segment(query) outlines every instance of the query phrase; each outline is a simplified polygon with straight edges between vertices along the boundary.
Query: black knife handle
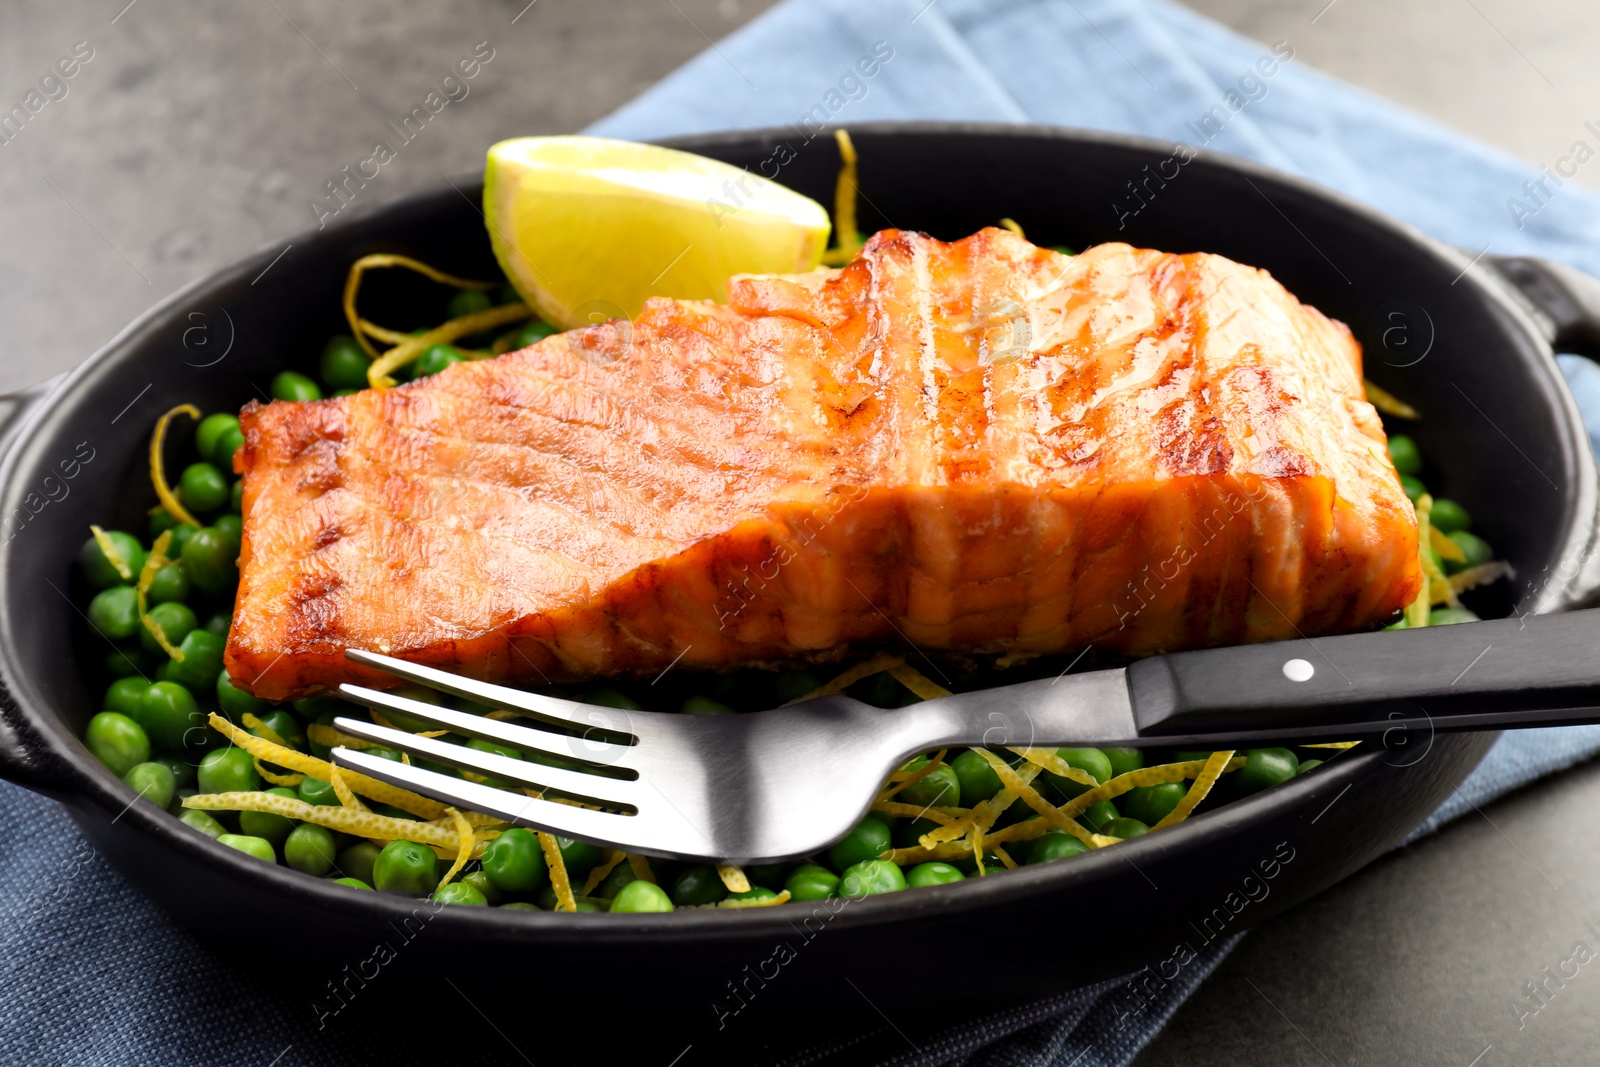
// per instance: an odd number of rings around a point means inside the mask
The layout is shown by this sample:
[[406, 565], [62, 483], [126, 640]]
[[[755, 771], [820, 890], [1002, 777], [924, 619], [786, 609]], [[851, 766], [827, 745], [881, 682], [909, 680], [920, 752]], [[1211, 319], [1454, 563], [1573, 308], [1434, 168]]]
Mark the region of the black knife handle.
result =
[[1463, 624], [1288, 641], [1155, 656], [1135, 663], [1126, 672], [1135, 721], [1142, 737], [1205, 735], [1326, 736], [1330, 730], [1386, 725], [1398, 719], [1425, 721], [1442, 730], [1590, 722], [1600, 719], [1600, 609]]

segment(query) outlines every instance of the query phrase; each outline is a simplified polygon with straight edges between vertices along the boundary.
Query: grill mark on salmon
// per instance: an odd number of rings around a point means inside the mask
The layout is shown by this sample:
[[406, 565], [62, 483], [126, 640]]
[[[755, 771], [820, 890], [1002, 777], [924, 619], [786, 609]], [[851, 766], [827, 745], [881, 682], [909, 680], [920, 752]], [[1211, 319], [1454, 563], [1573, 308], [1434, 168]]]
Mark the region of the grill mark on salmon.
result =
[[274, 701], [349, 682], [392, 683], [343, 660], [345, 647], [367, 648], [492, 679], [536, 682], [659, 671], [674, 661], [706, 668], [841, 656], [845, 645], [909, 639], [924, 647], [1029, 656], [1095, 645], [1133, 654], [1354, 630], [1386, 620], [1420, 589], [1415, 517], [1388, 459], [1380, 421], [1361, 395], [1361, 351], [1346, 328], [1298, 302], [1266, 273], [1208, 254], [1173, 255], [1111, 243], [1068, 258], [992, 228], [950, 245], [920, 234], [885, 230], [842, 270], [733, 280], [727, 306], [653, 299], [632, 325], [602, 324], [397, 388], [314, 402], [247, 405], [236, 467], [245, 479], [241, 579], [225, 660], [235, 684]]

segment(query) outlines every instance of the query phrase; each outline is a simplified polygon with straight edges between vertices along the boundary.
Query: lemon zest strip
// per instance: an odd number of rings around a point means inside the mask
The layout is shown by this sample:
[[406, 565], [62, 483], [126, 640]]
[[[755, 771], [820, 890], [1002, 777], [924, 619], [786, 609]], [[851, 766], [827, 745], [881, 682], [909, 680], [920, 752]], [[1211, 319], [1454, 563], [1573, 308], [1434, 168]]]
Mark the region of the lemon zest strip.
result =
[[441, 879], [436, 888], [436, 892], [442, 889], [454, 879], [472, 857], [476, 846], [476, 838], [472, 827], [457, 808], [447, 806], [446, 810], [450, 817], [458, 838], [457, 850], [454, 861]]
[[655, 878], [646, 857], [628, 853], [626, 859], [637, 880], [649, 882], [655, 885]]
[[91, 524], [90, 528], [92, 536], [105, 557], [120, 577], [125, 581], [131, 580], [135, 577], [129, 563], [123, 556], [109, 536], [100, 526]]
[[288, 743], [268, 725], [252, 713], [246, 712], [241, 717], [242, 724], [247, 729], [253, 731], [262, 731], [259, 735], [275, 744], [288, 747]]
[[1304, 744], [1297, 747], [1315, 749], [1324, 749], [1345, 750], [1355, 747], [1361, 743], [1360, 741], [1350, 741], [1346, 742]]
[[141, 623], [173, 661], [182, 663], [186, 658], [183, 652], [174, 646], [148, 612], [148, 592], [157, 571], [163, 566], [171, 562], [165, 554], [172, 538], [172, 530], [167, 530], [157, 537], [141, 570], [135, 587], [137, 612]]
[[[947, 825], [968, 814], [969, 809], [956, 809], [933, 807], [921, 807], [911, 804], [886, 800], [881, 798], [872, 805], [872, 810], [897, 817], [914, 818], [925, 818], [943, 825]], [[951, 814], [952, 809], [960, 814]]]
[[791, 898], [791, 893], [786, 888], [771, 899], [753, 899], [745, 900], [725, 899], [709, 906], [716, 908], [728, 908], [732, 909], [745, 908], [768, 907], [788, 903]]
[[616, 867], [627, 858], [625, 853], [619, 850], [608, 850], [607, 859], [590, 871], [586, 879], [581, 895], [588, 898], [612, 871]]
[[206, 810], [226, 810], [267, 812], [341, 831], [365, 838], [381, 840], [408, 840], [434, 847], [453, 850], [459, 846], [459, 836], [454, 829], [432, 821], [416, 821], [327, 805], [312, 805], [300, 800], [261, 791], [195, 795], [183, 799], [183, 806]]
[[259, 776], [273, 785], [293, 788], [303, 782], [307, 776], [302, 773], [279, 774], [269, 769], [261, 759], [257, 758], [253, 760], [255, 769]]
[[[328, 782], [332, 787], [342, 806], [348, 809], [370, 813], [370, 809], [357, 798], [346, 781], [342, 769], [336, 765], [330, 765]], [[446, 813], [454, 811], [446, 806]]]
[[533, 313], [526, 303], [517, 302], [492, 308], [450, 320], [417, 337], [410, 337], [376, 358], [367, 370], [369, 386], [378, 389], [391, 388], [398, 383], [389, 375], [395, 370], [410, 363], [430, 347], [530, 317]]
[[1023, 229], [1019, 224], [1009, 217], [1004, 217], [999, 220], [999, 226], [1019, 237], [1026, 239]]
[[1506, 561], [1493, 561], [1488, 563], [1462, 570], [1451, 576], [1448, 580], [1449, 587], [1458, 593], [1504, 578], [1514, 577], [1515, 573], [1514, 568]]
[[732, 893], [747, 892], [751, 887], [747, 877], [743, 871], [738, 865], [730, 864], [722, 864], [717, 866], [717, 872], [725, 887]]
[[[1004, 760], [985, 749], [975, 749], [995, 770], [1006, 789], [1015, 793], [1031, 808], [1056, 827], [1063, 830], [1092, 848], [1102, 847], [1113, 840], [1086, 829], [1049, 802]], [[1029, 765], [1035, 775], [1041, 770], [1035, 765]]]
[[1152, 826], [1152, 830], [1168, 827], [1186, 819], [1205, 798], [1223, 773], [1234, 754], [1233, 750], [1212, 752], [1201, 771], [1194, 779], [1187, 793], [1171, 811]]
[[840, 154], [840, 168], [836, 180], [833, 225], [836, 247], [823, 254], [822, 262], [828, 265], [841, 265], [853, 259], [864, 243], [857, 228], [856, 199], [858, 192], [857, 154], [847, 130], [839, 127], [835, 135]]
[[936, 770], [945, 765], [943, 761], [947, 750], [942, 749], [922, 766], [911, 772], [907, 773], [905, 777], [897, 780], [891, 775], [891, 782], [897, 783], [880, 795], [879, 801], [886, 800], [908, 787], [920, 781]]
[[1381, 413], [1408, 420], [1418, 420], [1421, 416], [1417, 410], [1367, 379], [1363, 379], [1363, 387], [1366, 400]]
[[903, 663], [903, 657], [886, 654], [880, 654], [843, 672], [830, 681], [789, 703], [794, 704], [819, 697], [837, 694], [856, 682], [886, 670], [897, 664]]
[[890, 675], [923, 700], [928, 700], [950, 695], [951, 691], [939, 685], [903, 661], [888, 668]]
[[1085, 770], [1073, 767], [1060, 757], [1056, 751], [1051, 749], [1011, 747], [1010, 751], [1022, 757], [1026, 760], [1055, 775], [1092, 788], [1100, 784], [1094, 776]]
[[308, 739], [329, 748], [342, 747], [361, 749], [384, 747], [368, 741], [345, 734], [329, 725], [318, 723], [312, 723], [307, 725], [307, 735]]
[[537, 835], [548, 866], [550, 879], [557, 901], [556, 910], [563, 911], [576, 912], [577, 908], [568, 872], [558, 844], [554, 836], [544, 831], [536, 831]]
[[495, 283], [463, 279], [444, 273], [414, 258], [396, 254], [376, 253], [358, 258], [351, 266], [347, 275], [342, 301], [345, 316], [356, 339], [371, 358], [379, 354], [366, 339], [363, 328], [367, 323], [356, 313], [356, 300], [363, 276], [367, 270], [398, 267], [415, 271], [436, 282], [461, 289], [488, 290], [495, 287]]
[[1429, 542], [1434, 551], [1442, 559], [1454, 562], [1462, 563], [1466, 562], [1466, 557], [1460, 546], [1451, 540], [1436, 527], [1430, 524], [1429, 533]]
[[198, 527], [202, 525], [182, 505], [167, 483], [164, 472], [163, 453], [165, 438], [171, 420], [178, 414], [184, 414], [197, 421], [201, 419], [201, 412], [192, 404], [180, 404], [169, 410], [158, 419], [149, 447], [149, 470], [153, 486], [161, 505], [180, 523], [187, 523]]

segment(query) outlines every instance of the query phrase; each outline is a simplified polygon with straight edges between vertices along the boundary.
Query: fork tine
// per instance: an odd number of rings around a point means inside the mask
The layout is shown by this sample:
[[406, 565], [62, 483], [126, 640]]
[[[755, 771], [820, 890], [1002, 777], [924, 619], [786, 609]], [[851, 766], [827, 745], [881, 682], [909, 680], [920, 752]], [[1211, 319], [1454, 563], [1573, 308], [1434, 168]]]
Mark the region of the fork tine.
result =
[[616, 806], [627, 805], [636, 811], [641, 797], [638, 782], [560, 768], [483, 751], [358, 720], [338, 716], [334, 722], [335, 728], [345, 734], [533, 789], [554, 790], [598, 803]]
[[[580, 737], [488, 718], [478, 714], [441, 707], [391, 693], [346, 683], [340, 686], [340, 696], [355, 703], [382, 711], [391, 711], [426, 723], [434, 727], [508, 745], [515, 748], [601, 767], [626, 767], [634, 746], [593, 739], [587, 732]], [[569, 752], [560, 754], [548, 750], [557, 737], [569, 742]], [[403, 735], [408, 740], [414, 736], [408, 733]]]
[[582, 703], [522, 691], [457, 675], [446, 671], [359, 649], [345, 649], [345, 656], [358, 663], [378, 669], [402, 679], [459, 697], [498, 708], [515, 708], [555, 724], [618, 736], [628, 734], [628, 729], [595, 720], [617, 713], [619, 709], [605, 709]]
[[514, 793], [341, 747], [332, 749], [334, 762], [395, 786], [468, 810], [497, 816], [509, 822], [628, 851], [650, 851], [648, 840], [637, 840], [635, 834], [649, 837], [644, 827], [632, 832], [632, 824], [645, 821], [639, 817], [593, 810]]

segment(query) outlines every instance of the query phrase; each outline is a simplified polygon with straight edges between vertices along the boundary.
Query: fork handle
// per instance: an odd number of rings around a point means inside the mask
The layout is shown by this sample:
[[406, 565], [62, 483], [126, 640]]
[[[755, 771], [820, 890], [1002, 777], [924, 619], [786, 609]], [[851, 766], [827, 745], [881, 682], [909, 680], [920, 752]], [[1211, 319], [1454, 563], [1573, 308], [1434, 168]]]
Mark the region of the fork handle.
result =
[[1141, 737], [1244, 735], [1321, 736], [1411, 718], [1441, 730], [1491, 729], [1600, 721], [1600, 609], [1428, 628], [1408, 629], [1162, 655], [1129, 666], [1127, 680], [1136, 728]]

